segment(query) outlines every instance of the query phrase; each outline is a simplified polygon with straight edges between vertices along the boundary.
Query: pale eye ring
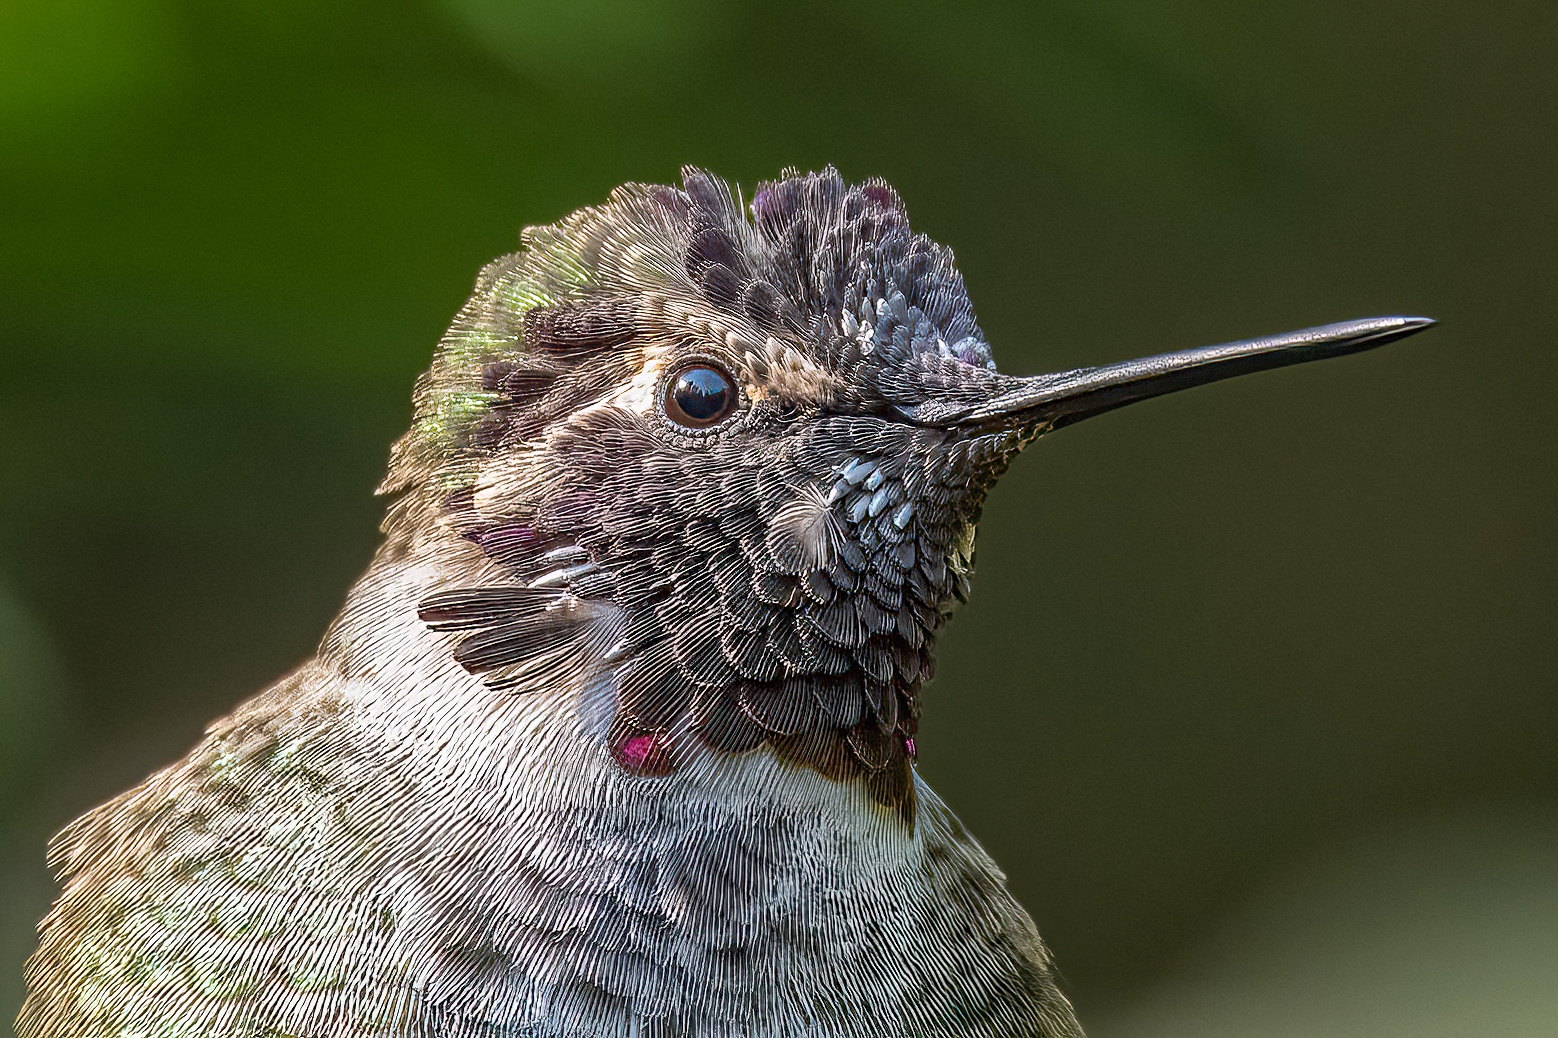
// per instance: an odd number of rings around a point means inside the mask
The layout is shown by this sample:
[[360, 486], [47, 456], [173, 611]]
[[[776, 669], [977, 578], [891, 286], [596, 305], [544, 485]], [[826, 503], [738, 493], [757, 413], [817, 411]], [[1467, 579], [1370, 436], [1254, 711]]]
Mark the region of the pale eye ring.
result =
[[667, 418], [676, 425], [691, 429], [704, 429], [717, 425], [732, 414], [739, 401], [739, 394], [734, 377], [722, 368], [705, 360], [687, 364], [675, 372], [667, 382], [662, 401], [662, 408]]

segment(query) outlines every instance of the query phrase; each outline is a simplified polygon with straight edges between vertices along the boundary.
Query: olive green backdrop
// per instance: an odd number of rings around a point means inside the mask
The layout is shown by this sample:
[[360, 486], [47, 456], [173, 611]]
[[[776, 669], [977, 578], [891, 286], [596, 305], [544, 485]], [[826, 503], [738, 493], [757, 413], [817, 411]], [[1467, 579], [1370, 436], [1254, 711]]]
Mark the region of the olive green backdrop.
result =
[[921, 768], [991, 849], [1042, 926], [1097, 1036], [1549, 1034], [1558, 1004], [1558, 731], [1554, 445], [1558, 247], [1558, 10], [1550, 2], [1079, 0], [1010, 5], [868, 0], [787, 5], [706, 0], [535, 4], [506, 0], [0, 0], [0, 883], [0, 1015], [21, 1001], [20, 964], [53, 890], [42, 856], [51, 831], [185, 751], [207, 721], [306, 657], [376, 542], [375, 482], [409, 411], [410, 386], [483, 262], [516, 246], [519, 227], [555, 219], [627, 180], [667, 181], [692, 162], [751, 186], [788, 165], [887, 177], [906, 198], [915, 227], [953, 246], [1002, 368], [1029, 374], [1378, 313], [1428, 313], [1443, 327], [1372, 354], [1225, 383], [1118, 412], [1040, 441], [994, 493], [982, 531], [974, 599], [949, 630], [927, 706]]

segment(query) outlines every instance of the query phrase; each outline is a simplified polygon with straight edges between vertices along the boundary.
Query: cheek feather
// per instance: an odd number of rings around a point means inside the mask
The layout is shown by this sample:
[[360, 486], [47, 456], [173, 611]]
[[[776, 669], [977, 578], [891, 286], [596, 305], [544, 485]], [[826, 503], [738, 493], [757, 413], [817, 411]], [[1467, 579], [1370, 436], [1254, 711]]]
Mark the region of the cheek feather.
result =
[[831, 570], [837, 565], [839, 545], [847, 535], [832, 512], [827, 501], [814, 486], [801, 487], [798, 497], [779, 509], [769, 522], [765, 538], [767, 549], [782, 572], [797, 574]]

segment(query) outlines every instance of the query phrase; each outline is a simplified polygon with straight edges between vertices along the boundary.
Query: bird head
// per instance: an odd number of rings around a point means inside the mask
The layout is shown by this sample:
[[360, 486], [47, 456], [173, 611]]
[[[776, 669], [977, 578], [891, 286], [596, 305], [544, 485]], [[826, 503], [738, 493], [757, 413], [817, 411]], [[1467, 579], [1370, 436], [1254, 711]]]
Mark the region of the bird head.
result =
[[862, 781], [880, 803], [907, 811], [921, 686], [931, 673], [934, 635], [968, 589], [976, 525], [986, 493], [1020, 450], [1044, 431], [1155, 394], [1247, 371], [1375, 345], [1425, 326], [1423, 320], [1392, 318], [1028, 379], [998, 373], [949, 250], [911, 231], [900, 197], [881, 180], [850, 186], [833, 169], [762, 184], [745, 207], [721, 180], [689, 168], [680, 187], [625, 185], [604, 204], [525, 234], [523, 251], [488, 265], [419, 385], [413, 429], [397, 444], [385, 488], [403, 495], [388, 524], [392, 544], [454, 539], [468, 559], [421, 602], [421, 619], [453, 634], [450, 649], [465, 668], [515, 695], [544, 695], [606, 673], [612, 676], [616, 702], [606, 746], [624, 770], [647, 777], [673, 772], [700, 754], [768, 751], [839, 780]]

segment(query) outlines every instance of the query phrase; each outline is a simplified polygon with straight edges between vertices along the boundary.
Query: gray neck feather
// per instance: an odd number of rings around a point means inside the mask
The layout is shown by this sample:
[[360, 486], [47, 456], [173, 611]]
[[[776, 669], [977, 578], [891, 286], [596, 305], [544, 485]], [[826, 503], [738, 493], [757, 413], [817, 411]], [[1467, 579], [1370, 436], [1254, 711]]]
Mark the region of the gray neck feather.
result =
[[1070, 1007], [1054, 986], [1045, 949], [993, 864], [923, 783], [913, 830], [851, 782], [834, 781], [761, 750], [707, 755], [663, 778], [627, 775], [604, 745], [615, 697], [609, 677], [569, 689], [496, 691], [452, 662], [447, 639], [416, 620], [416, 601], [446, 574], [447, 544], [439, 551], [385, 552], [359, 583], [317, 659], [218, 723], [187, 758], [75, 824], [57, 845], [68, 881], [35, 963], [39, 989], [73, 993], [68, 1001], [30, 1000], [22, 1034], [101, 1038], [156, 1032], [234, 1038], [277, 1033], [315, 1038], [782, 1038], [1079, 1035]]
[[710, 753], [670, 777], [648, 778], [623, 773], [605, 749], [614, 693], [609, 676], [565, 693], [494, 691], [450, 661], [445, 640], [415, 622], [415, 602], [426, 590], [428, 570], [415, 563], [372, 570], [359, 584], [325, 652], [348, 676], [343, 690], [355, 730], [394, 754], [399, 797], [369, 807], [381, 854], [375, 886], [393, 903], [396, 924], [379, 954], [408, 966], [421, 1014], [478, 1028], [433, 1033], [514, 1034], [882, 1035], [1071, 1033], [1070, 1011], [1048, 976], [1047, 953], [994, 865], [929, 788], [918, 782], [921, 811], [913, 831], [858, 788], [783, 761], [764, 750], [742, 755]]

